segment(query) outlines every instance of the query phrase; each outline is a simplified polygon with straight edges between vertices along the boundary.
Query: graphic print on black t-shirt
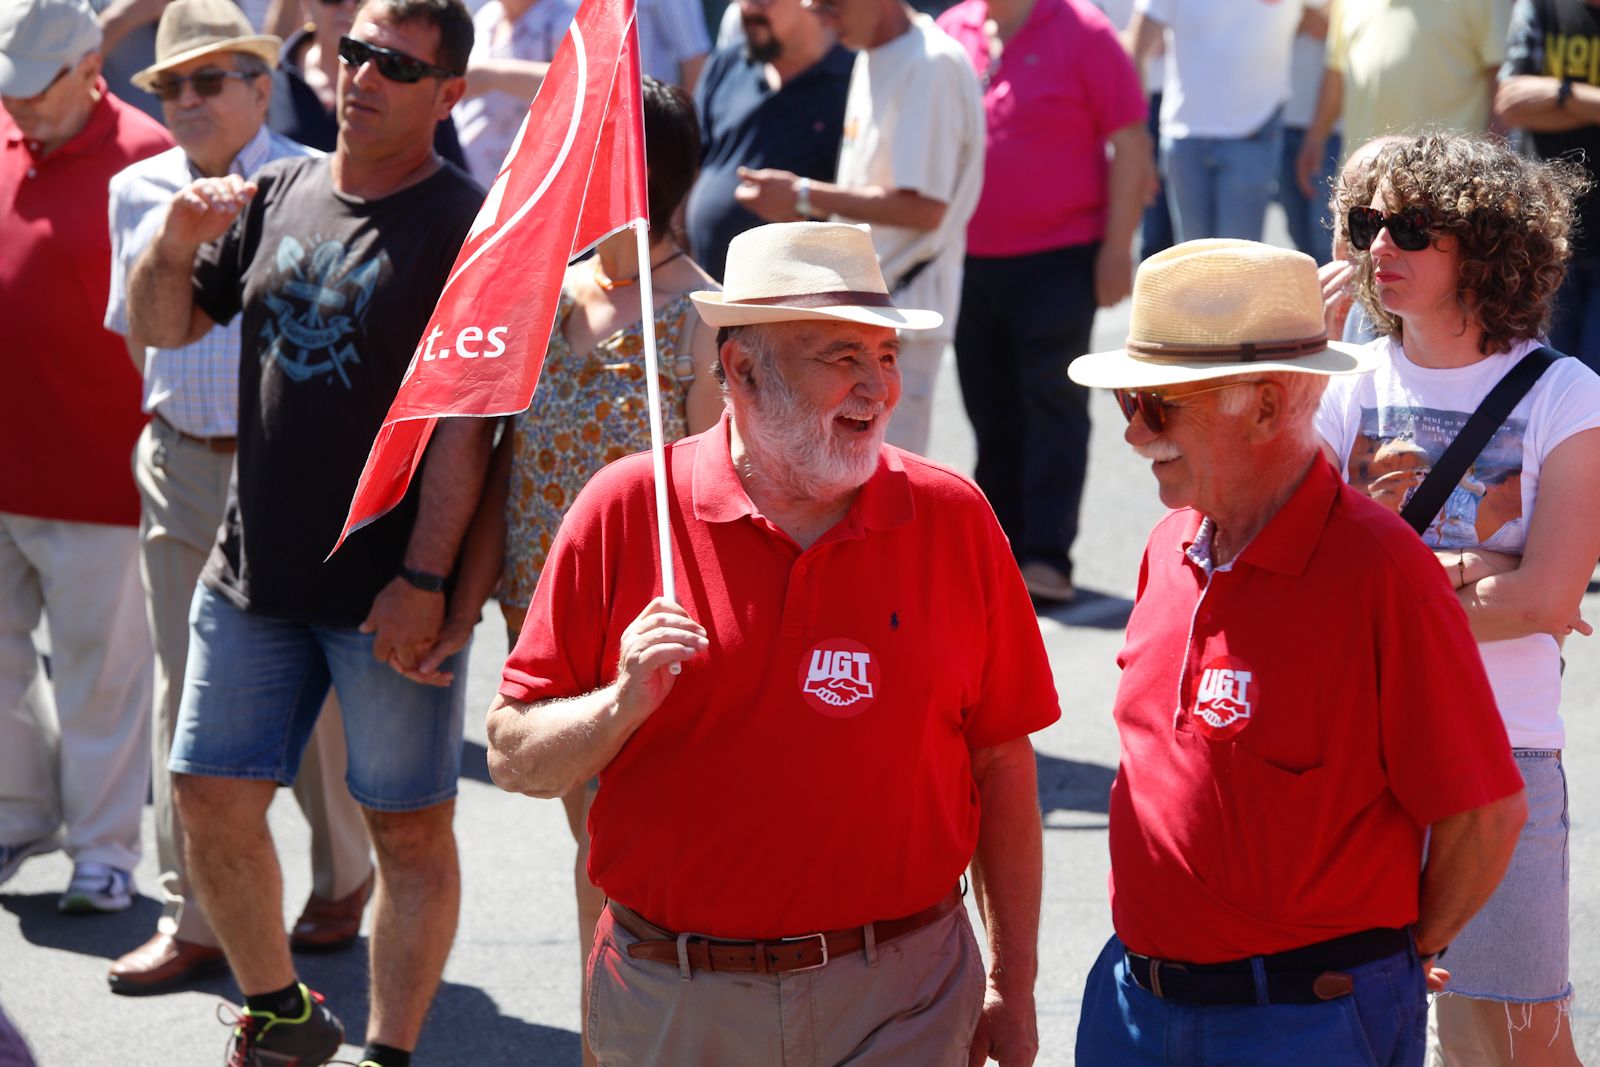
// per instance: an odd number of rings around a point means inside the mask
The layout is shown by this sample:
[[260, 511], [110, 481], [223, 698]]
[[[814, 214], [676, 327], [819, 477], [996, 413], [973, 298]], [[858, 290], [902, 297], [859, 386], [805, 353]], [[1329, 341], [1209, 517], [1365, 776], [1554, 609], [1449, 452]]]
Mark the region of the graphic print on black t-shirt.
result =
[[[1526, 418], [1509, 418], [1496, 431], [1485, 448], [1467, 470], [1423, 535], [1424, 542], [1434, 548], [1518, 548], [1524, 540], [1521, 485]], [[1373, 482], [1385, 475], [1411, 472], [1419, 485], [1463, 427], [1470, 414], [1422, 407], [1371, 408], [1363, 406], [1357, 435], [1349, 459], [1347, 477], [1352, 486], [1369, 493]], [[1402, 507], [1415, 492], [1415, 484], [1393, 505]]]
[[321, 157], [271, 163], [257, 174], [258, 192], [227, 235], [198, 254], [194, 274], [195, 301], [217, 322], [241, 316], [240, 402], [235, 477], [220, 539], [207, 566], [205, 581], [244, 611], [322, 625], [353, 627], [366, 617], [375, 596], [398, 573], [418, 506], [415, 490], [383, 517], [358, 532], [335, 557], [329, 558], [364, 463], [484, 194], [467, 177], [448, 165], [416, 184], [371, 201], [340, 193], [333, 188], [329, 159]]
[[274, 361], [292, 382], [337, 380], [346, 390], [354, 387], [345, 365], [360, 363], [360, 354], [349, 338], [360, 332], [371, 306], [373, 292], [390, 259], [384, 250], [365, 262], [347, 253], [345, 244], [336, 238], [306, 244], [291, 234], [280, 238], [273, 262], [279, 277], [276, 290], [262, 293], [271, 317], [262, 328], [259, 341], [262, 362]]

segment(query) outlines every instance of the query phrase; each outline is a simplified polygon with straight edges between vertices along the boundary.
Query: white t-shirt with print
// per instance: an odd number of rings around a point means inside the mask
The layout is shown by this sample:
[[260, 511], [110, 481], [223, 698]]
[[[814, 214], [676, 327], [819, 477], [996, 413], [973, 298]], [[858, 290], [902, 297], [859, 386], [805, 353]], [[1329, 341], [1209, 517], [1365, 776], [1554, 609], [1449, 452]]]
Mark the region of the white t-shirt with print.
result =
[[959, 308], [966, 229], [981, 192], [985, 143], [985, 117], [976, 75], [962, 48], [925, 15], [916, 15], [909, 30], [881, 47], [857, 53], [848, 90], [837, 182], [846, 187], [875, 186], [913, 191], [947, 205], [940, 225], [932, 231], [872, 224], [873, 241], [886, 282], [893, 288], [915, 264], [933, 258], [908, 286], [894, 290], [893, 299], [898, 306], [936, 310], [944, 316], [943, 328], [918, 335], [930, 339], [952, 337]]
[[1244, 138], [1259, 130], [1289, 98], [1293, 46], [1303, 9], [1303, 0], [1137, 0], [1137, 10], [1168, 28], [1161, 122], [1164, 137]]
[[[1394, 338], [1373, 342], [1386, 357], [1371, 375], [1332, 377], [1316, 417], [1317, 430], [1339, 459], [1341, 471], [1351, 484], [1362, 489], [1379, 475], [1403, 466], [1430, 467], [1499, 380], [1540, 342], [1530, 341], [1462, 368], [1423, 368], [1409, 361]], [[1575, 358], [1563, 358], [1548, 368], [1513, 410], [1442, 507], [1422, 538], [1432, 548], [1481, 548], [1521, 555], [1537, 497], [1542, 466], [1553, 450], [1574, 434], [1600, 426], [1600, 377]], [[1553, 636], [1534, 634], [1515, 639], [1481, 642], [1478, 647], [1514, 748], [1562, 748], [1565, 738], [1560, 712], [1560, 652]]]

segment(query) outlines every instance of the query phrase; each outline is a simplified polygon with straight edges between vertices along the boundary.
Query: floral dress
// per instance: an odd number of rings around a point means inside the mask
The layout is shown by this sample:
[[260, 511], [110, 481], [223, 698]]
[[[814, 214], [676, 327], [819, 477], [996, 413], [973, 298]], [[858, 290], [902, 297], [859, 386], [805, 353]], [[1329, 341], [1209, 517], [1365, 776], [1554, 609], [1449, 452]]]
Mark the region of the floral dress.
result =
[[[508, 499], [506, 561], [498, 597], [505, 604], [526, 609], [562, 518], [584, 485], [605, 465], [624, 456], [651, 448], [642, 325], [637, 322], [612, 334], [584, 353], [573, 352], [562, 329], [577, 303], [563, 291], [540, 379], [530, 407], [512, 420], [513, 456]], [[695, 311], [686, 294], [656, 310], [656, 319], [664, 441], [672, 442], [687, 434], [686, 393], [695, 376], [691, 351]]]

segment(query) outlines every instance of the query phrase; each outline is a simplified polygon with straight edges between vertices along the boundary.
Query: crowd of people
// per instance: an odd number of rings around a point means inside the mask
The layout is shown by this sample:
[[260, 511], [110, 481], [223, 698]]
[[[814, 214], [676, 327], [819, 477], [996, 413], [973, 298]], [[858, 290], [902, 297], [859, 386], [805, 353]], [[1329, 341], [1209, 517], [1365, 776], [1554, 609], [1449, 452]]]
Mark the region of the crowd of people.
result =
[[[162, 912], [150, 939], [109, 967], [113, 994], [159, 995], [228, 969], [244, 997], [230, 1032], [229, 1067], [326, 1063], [348, 1037], [334, 1009], [301, 981], [293, 954], [346, 949], [368, 930], [372, 978], [361, 1067], [409, 1065], [453, 942], [461, 892], [453, 824], [472, 636], [491, 597], [504, 615], [509, 655], [488, 721], [490, 774], [505, 789], [563, 801], [573, 836], [586, 1064], [1033, 1063], [1042, 844], [1031, 735], [1060, 716], [1035, 611], [1075, 599], [1072, 555], [1088, 460], [1090, 389], [1112, 389], [1169, 509], [1146, 548], [1113, 711], [1123, 746], [1110, 812], [1113, 932], [1085, 987], [1076, 1057], [1081, 1064], [1423, 1063], [1430, 989], [1442, 1063], [1573, 1064], [1560, 656], [1600, 550], [1600, 253], [1588, 248], [1600, 120], [1600, 7], [1583, 0], [1331, 0], [962, 0], [935, 16], [896, 0], [734, 0], [712, 41], [693, 0], [639, 2], [649, 261], [624, 231], [569, 264], [531, 407], [512, 418], [442, 420], [407, 498], [329, 557], [358, 476], [460, 248], [578, 8], [569, 0], [321, 0], [0, 0], [0, 313], [13, 328], [1, 445], [15, 458], [0, 478], [0, 885], [30, 857], [62, 849], [74, 863], [63, 914], [127, 910], [150, 791]], [[285, 932], [282, 870], [265, 815], [278, 787], [291, 785], [311, 827], [312, 894]], [[934, 382], [950, 347], [978, 451], [972, 479], [929, 462]], [[643, 326], [657, 339], [674, 581], [665, 586], [656, 542]], [[1127, 344], [1086, 356], [1096, 313], [1132, 296]], [[1260, 243], [1275, 199], [1298, 251]], [[794, 767], [827, 767], [827, 796], [784, 782]], [[987, 973], [963, 904], [967, 873], [984, 922]], [[0, 1062], [27, 1052], [0, 1025]]]

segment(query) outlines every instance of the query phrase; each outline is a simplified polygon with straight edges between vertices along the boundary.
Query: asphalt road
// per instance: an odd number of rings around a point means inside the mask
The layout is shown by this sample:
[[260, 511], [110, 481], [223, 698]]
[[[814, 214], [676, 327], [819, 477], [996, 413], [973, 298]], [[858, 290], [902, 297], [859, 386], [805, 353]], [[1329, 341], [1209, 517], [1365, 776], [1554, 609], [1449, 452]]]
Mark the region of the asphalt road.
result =
[[[1040, 619], [1063, 706], [1063, 720], [1035, 737], [1046, 832], [1046, 875], [1038, 1000], [1043, 1065], [1069, 1065], [1083, 979], [1110, 929], [1107, 901], [1106, 797], [1119, 752], [1109, 711], [1117, 679], [1116, 663], [1145, 534], [1161, 512], [1148, 471], [1119, 440], [1123, 421], [1108, 397], [1100, 394], [1077, 563], [1081, 602]], [[504, 794], [487, 781], [481, 713], [492, 696], [505, 650], [503, 631], [492, 605], [473, 647], [466, 745], [457, 821], [465, 895], [458, 938], [417, 1054], [418, 1067], [577, 1064], [579, 959], [571, 884], [572, 845], [559, 804]], [[222, 1062], [227, 1030], [215, 1012], [238, 991], [222, 978], [193, 991], [140, 1000], [112, 996], [103, 982], [107, 963], [149, 936], [159, 907], [147, 896], [122, 916], [59, 918], [53, 905], [71, 870], [60, 854], [34, 859], [0, 893], [0, 1004], [29, 1038], [41, 1067], [213, 1067]], [[1600, 898], [1594, 887], [1600, 862], [1600, 792], [1588, 786], [1600, 754], [1595, 692], [1600, 666], [1592, 641], [1569, 644], [1565, 707], [1570, 737], [1567, 766], [1572, 789], [1572, 969], [1577, 992], [1572, 1021], [1583, 1058], [1600, 1062], [1600, 1018], [1591, 995], [1600, 980]], [[364, 1031], [364, 952], [299, 958], [303, 979], [326, 994], [352, 1034]], [[308, 892], [307, 836], [297, 808], [285, 793], [270, 813], [285, 864], [287, 923]], [[938, 394], [932, 457], [969, 471], [973, 446], [948, 363]], [[1126, 304], [1097, 323], [1097, 348], [1119, 344], [1126, 326]], [[146, 890], [156, 883], [148, 857], [136, 874]], [[1584, 613], [1600, 618], [1594, 584]]]

